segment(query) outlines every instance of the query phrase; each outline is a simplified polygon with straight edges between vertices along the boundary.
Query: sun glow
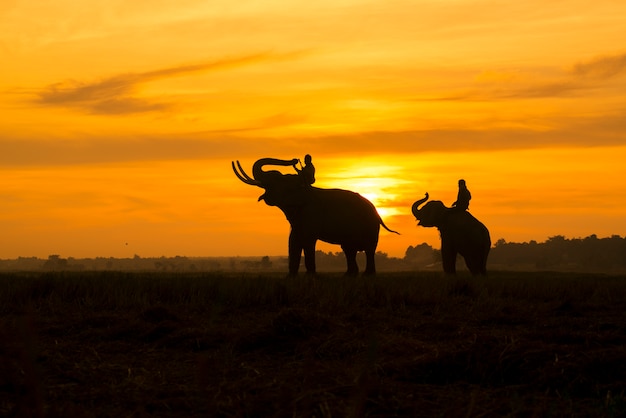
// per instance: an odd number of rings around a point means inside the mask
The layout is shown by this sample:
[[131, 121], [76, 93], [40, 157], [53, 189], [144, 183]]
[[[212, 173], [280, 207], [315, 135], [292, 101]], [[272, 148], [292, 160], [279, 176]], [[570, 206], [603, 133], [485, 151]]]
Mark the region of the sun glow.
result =
[[[320, 187], [331, 187], [345, 189], [359, 193], [373, 203], [381, 217], [386, 218], [402, 214], [402, 209], [397, 206], [399, 201], [401, 185], [407, 182], [401, 178], [401, 166], [389, 162], [385, 163], [372, 159], [360, 159], [356, 161], [352, 160], [334, 161], [328, 168], [328, 172], [319, 171]], [[326, 162], [323, 168], [325, 170]]]

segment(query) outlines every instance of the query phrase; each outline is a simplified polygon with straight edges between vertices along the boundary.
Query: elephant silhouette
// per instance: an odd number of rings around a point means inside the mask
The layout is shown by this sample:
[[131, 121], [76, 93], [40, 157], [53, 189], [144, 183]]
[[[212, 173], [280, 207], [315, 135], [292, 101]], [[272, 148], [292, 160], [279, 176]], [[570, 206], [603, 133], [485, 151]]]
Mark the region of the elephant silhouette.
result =
[[359, 270], [356, 260], [357, 251], [364, 251], [366, 255], [366, 267], [364, 273], [368, 275], [375, 274], [375, 253], [378, 242], [380, 226], [393, 233], [397, 233], [386, 226], [372, 203], [357, 193], [348, 190], [319, 188], [303, 183], [297, 174], [284, 174], [276, 170], [264, 171], [264, 165], [293, 166], [298, 160], [284, 160], [273, 158], [261, 158], [254, 163], [251, 177], [244, 171], [239, 162], [232, 162], [233, 171], [242, 182], [265, 189], [258, 201], [264, 200], [268, 206], [277, 206], [284, 213], [291, 226], [288, 244], [289, 264], [289, 275], [294, 276], [298, 274], [301, 257], [304, 251], [306, 272], [310, 274], [316, 274], [315, 249], [317, 240], [340, 245], [346, 257], [347, 267], [346, 275], [356, 276]]
[[419, 206], [428, 200], [429, 196], [427, 192], [425, 197], [413, 203], [412, 208], [412, 213], [419, 222], [418, 226], [429, 227], [436, 227], [440, 231], [441, 241], [441, 252], [444, 272], [448, 274], [456, 274], [456, 261], [457, 253], [464, 257], [467, 267], [473, 275], [487, 275], [486, 264], [491, 245], [490, 235], [487, 227], [467, 211], [447, 207], [440, 201], [431, 201], [427, 203], [419, 210]]

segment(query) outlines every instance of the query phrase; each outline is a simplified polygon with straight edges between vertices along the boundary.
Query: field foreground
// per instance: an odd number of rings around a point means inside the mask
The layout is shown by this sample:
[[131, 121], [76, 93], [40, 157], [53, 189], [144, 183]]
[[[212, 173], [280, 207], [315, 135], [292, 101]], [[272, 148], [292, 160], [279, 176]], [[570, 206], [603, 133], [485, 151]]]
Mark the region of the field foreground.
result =
[[287, 280], [281, 275], [250, 275], [104, 272], [78, 273], [4, 273], [0, 277], [0, 416], [69, 417], [222, 417], [320, 417], [403, 416], [446, 417], [501, 416], [522, 417], [623, 416], [626, 412], [626, 277], [545, 273], [494, 273], [488, 278], [447, 278], [437, 273], [400, 273], [354, 278], [331, 274]]

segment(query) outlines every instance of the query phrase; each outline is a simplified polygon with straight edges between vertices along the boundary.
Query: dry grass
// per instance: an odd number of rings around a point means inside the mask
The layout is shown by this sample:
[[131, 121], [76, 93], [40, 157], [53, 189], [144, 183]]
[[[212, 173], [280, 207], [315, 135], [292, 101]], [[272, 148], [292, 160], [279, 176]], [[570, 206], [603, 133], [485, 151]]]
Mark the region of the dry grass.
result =
[[626, 277], [540, 273], [496, 273], [487, 278], [446, 278], [434, 273], [381, 274], [375, 278], [345, 278], [339, 275], [286, 279], [279, 275], [176, 274], [96, 272], [92, 273], [7, 274], [0, 276], [0, 416], [71, 417], [134, 417], [155, 416], [278, 417], [487, 416], [536, 417], [557, 416], [623, 416], [626, 412]]

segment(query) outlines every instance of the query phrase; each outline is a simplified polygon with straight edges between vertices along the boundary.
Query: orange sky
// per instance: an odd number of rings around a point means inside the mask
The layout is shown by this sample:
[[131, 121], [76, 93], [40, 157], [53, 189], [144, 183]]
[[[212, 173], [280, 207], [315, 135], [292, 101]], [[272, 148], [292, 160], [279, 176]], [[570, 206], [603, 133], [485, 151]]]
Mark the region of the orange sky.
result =
[[[306, 4], [288, 1], [117, 0], [55, 1], [9, 0], [0, 5], [0, 258], [57, 254], [67, 257], [286, 255], [289, 226], [280, 210], [256, 201], [262, 190], [241, 183], [232, 172], [230, 162], [238, 159], [249, 173], [255, 160], [262, 157], [291, 159], [313, 154], [318, 186], [352, 189], [372, 199], [389, 227], [402, 233], [398, 236], [382, 230], [378, 250], [402, 258], [407, 247], [425, 242], [439, 247], [437, 230], [417, 228], [409, 207], [426, 192], [450, 205], [456, 198], [457, 180], [464, 177], [472, 193], [471, 212], [489, 227], [493, 241], [542, 241], [555, 234], [570, 237], [626, 235], [626, 46], [626, 3], [608, 0], [555, 2], [324, 0]], [[341, 251], [338, 246], [318, 245], [321, 250]]]

